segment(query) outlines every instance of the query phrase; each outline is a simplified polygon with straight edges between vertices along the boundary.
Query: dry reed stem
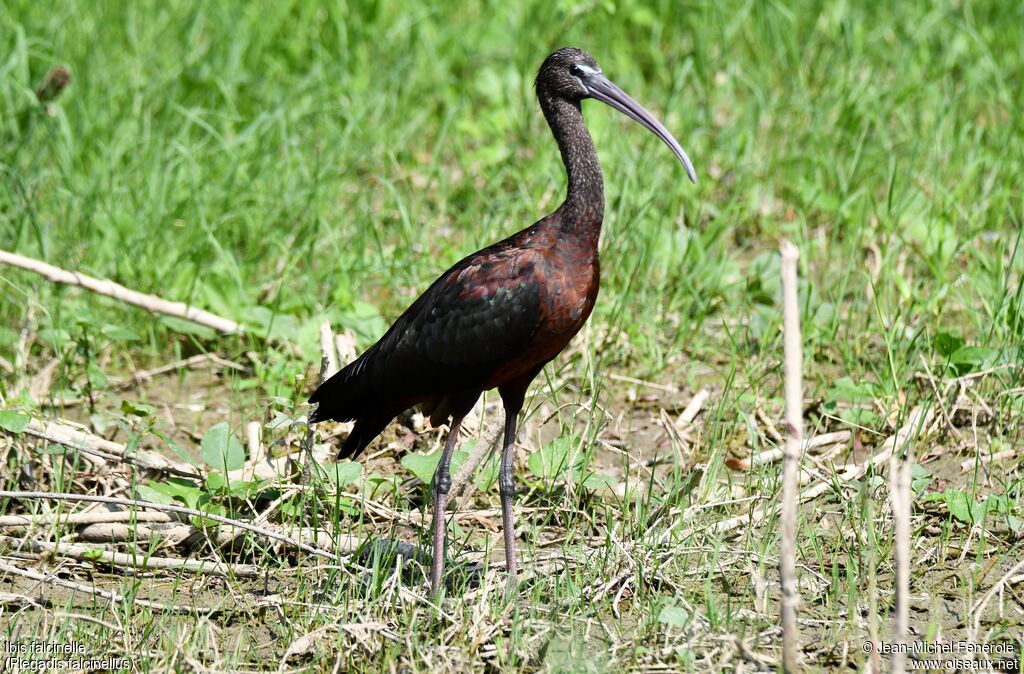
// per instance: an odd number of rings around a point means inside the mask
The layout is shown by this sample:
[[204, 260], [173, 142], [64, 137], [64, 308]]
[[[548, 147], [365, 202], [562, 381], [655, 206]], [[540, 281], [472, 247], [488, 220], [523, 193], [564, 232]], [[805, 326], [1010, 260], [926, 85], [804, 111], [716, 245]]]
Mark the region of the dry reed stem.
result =
[[248, 454], [248, 462], [252, 465], [258, 464], [262, 460], [261, 451], [260, 433], [261, 427], [260, 422], [252, 421], [246, 424], [245, 431]]
[[890, 461], [890, 469], [889, 482], [895, 533], [894, 559], [895, 565], [895, 615], [894, 638], [899, 647], [892, 657], [892, 674], [903, 674], [906, 670], [906, 655], [903, 649], [906, 645], [909, 623], [910, 547], [911, 481], [912, 453], [908, 450], [906, 458], [901, 460], [894, 454]]
[[324, 320], [321, 324], [319, 330], [319, 334], [322, 357], [326, 359], [326, 366], [324, 371], [321, 376], [321, 382], [329, 378], [339, 371], [339, 357], [335, 340], [330, 324], [328, 320]]
[[796, 540], [799, 479], [803, 423], [802, 347], [797, 289], [797, 263], [799, 255], [797, 248], [785, 240], [780, 247], [782, 286], [784, 355], [785, 435], [781, 505], [780, 573], [782, 595], [780, 605], [780, 612], [783, 634], [783, 672], [792, 673], [800, 671], [798, 658], [799, 636], [797, 629], [797, 615], [799, 600], [795, 571], [796, 563]]

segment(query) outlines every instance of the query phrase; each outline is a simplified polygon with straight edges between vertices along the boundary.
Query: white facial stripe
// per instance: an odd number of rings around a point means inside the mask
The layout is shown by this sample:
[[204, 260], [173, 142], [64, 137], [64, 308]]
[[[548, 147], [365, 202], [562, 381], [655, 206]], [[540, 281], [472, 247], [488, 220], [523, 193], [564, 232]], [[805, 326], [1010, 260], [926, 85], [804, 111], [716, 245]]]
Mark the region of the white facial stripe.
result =
[[582, 64], [577, 64], [577, 67], [587, 75], [591, 75], [600, 74], [601, 70]]

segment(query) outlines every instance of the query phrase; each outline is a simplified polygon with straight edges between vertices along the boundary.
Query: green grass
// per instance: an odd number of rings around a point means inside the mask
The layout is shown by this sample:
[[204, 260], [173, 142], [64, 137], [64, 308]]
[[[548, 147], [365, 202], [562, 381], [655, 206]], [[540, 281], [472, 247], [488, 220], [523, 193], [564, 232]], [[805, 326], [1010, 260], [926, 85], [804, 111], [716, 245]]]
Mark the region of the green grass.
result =
[[[12, 639], [21, 618], [51, 640], [97, 643], [112, 638], [145, 669], [184, 668], [190, 660], [218, 669], [275, 668], [295, 638], [332, 625], [373, 624], [328, 630], [288, 665], [368, 670], [483, 668], [596, 671], [663, 667], [699, 670], [769, 667], [777, 658], [777, 522], [711, 535], [707, 526], [777, 500], [779, 466], [731, 469], [732, 461], [777, 445], [768, 419], [781, 429], [781, 345], [777, 243], [787, 237], [800, 247], [808, 432], [856, 431], [835, 465], [862, 461], [920, 405], [935, 408], [940, 424], [912, 450], [930, 476], [917, 494], [913, 536], [915, 625], [929, 638], [1015, 639], [1020, 654], [1021, 603], [1010, 598], [971, 636], [967, 610], [1020, 557], [1020, 456], [961, 473], [960, 462], [1021, 445], [1022, 298], [1024, 6], [1012, 2], [788, 3], [727, 2], [477, 3], [421, 7], [399, 3], [36, 3], [0, 1], [0, 248], [204, 308], [252, 326], [251, 335], [224, 337], [0, 267], [0, 392], [8, 409], [37, 417], [71, 417], [118, 441], [197, 458], [201, 439], [215, 424], [298, 420], [319, 364], [318, 326], [325, 317], [365, 348], [449, 263], [534, 222], [561, 201], [565, 178], [531, 88], [537, 66], [553, 48], [570, 44], [591, 50], [609, 77], [658, 114], [694, 159], [700, 182], [692, 187], [668, 150], [641, 128], [594, 101], [583, 106], [607, 178], [601, 299], [586, 331], [535, 382], [521, 435], [521, 537], [527, 564], [542, 571], [504, 603], [500, 570], [450, 593], [441, 614], [411, 597], [425, 594], [414, 578], [404, 593], [382, 559], [369, 587], [344, 581], [360, 571], [318, 568], [251, 538], [232, 556], [264, 566], [281, 604], [258, 604], [263, 582], [102, 576], [104, 586], [197, 607], [228, 600], [226, 612], [208, 619], [155, 614], [141, 607], [94, 610], [108, 625], [73, 620], [92, 600], [56, 595], [49, 622], [41, 609], [0, 608], [0, 625]], [[892, 601], [892, 527], [882, 466], [856, 484], [828, 493], [801, 511], [800, 567], [805, 662], [824, 669], [865, 662], [859, 646], [873, 623], [885, 632]], [[418, 528], [373, 516], [352, 494], [376, 483], [372, 499], [402, 514], [424, 511], [423, 486], [399, 460], [409, 452], [437, 449], [437, 435], [388, 435], [355, 483], [289, 497], [270, 522], [310, 526], [325, 520], [336, 534], [417, 536]], [[106, 480], [25, 435], [0, 436], [4, 487], [102, 491]], [[246, 367], [219, 377], [181, 373], [132, 390], [115, 389], [115, 377], [199, 352], [217, 353]], [[210, 482], [187, 487], [208, 506], [248, 518], [285, 493], [283, 484], [243, 487], [248, 503]], [[455, 558], [478, 562], [496, 539], [477, 519], [463, 519], [451, 535]], [[666, 434], [658, 419], [676, 415], [702, 385], [714, 394], [686, 438]], [[73, 82], [47, 112], [36, 105], [32, 88], [54, 64], [67, 64]], [[527, 455], [565, 450], [582, 474], [530, 472]], [[609, 476], [628, 498], [577, 484], [590, 471]], [[493, 511], [498, 488], [485, 486], [461, 508]], [[48, 387], [33, 398], [30, 384], [47, 363], [56, 367]], [[299, 442], [286, 425], [265, 427], [264, 441]], [[610, 378], [612, 372], [677, 388], [676, 393]], [[60, 400], [84, 396], [90, 402], [62, 410]], [[40, 507], [20, 502], [0, 506], [12, 513]]]

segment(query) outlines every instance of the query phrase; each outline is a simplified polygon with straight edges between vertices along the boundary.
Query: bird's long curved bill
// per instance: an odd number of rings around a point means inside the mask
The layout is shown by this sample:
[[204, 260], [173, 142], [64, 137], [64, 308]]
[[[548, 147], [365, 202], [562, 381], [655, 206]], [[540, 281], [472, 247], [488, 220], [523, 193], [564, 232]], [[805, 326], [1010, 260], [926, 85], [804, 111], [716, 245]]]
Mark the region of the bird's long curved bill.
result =
[[642, 125], [661, 139], [673, 152], [682, 163], [690, 180], [696, 184], [696, 173], [688, 156], [668, 130], [647, 110], [603, 75], [598, 74], [591, 77], [586, 85], [591, 97], [604, 103], [623, 113]]

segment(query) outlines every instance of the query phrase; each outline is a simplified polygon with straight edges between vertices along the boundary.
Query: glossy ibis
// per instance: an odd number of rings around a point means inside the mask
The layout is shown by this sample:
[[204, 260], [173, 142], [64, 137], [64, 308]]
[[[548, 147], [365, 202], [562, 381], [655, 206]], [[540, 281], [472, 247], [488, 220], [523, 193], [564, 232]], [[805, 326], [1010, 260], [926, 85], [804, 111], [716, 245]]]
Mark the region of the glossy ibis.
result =
[[560, 48], [542, 63], [535, 84], [540, 106], [559, 147], [568, 179], [567, 198], [555, 211], [522, 231], [464, 258], [443, 274], [400, 316], [381, 339], [315, 391], [309, 401], [319, 405], [310, 416], [310, 423], [324, 420], [355, 421], [353, 430], [340, 447], [339, 458], [356, 457], [400, 413], [418, 403], [436, 426], [451, 420], [450, 430], [434, 476], [432, 592], [439, 593], [444, 566], [444, 535], [450, 464], [462, 420], [485, 390], [498, 388], [506, 415], [499, 479], [505, 547], [510, 586], [516, 582], [517, 569], [513, 514], [513, 452], [518, 417], [529, 385], [545, 364], [561, 352], [590, 316], [599, 290], [598, 243], [604, 212], [603, 178], [598, 158], [581, 113], [581, 100], [592, 97], [622, 112], [661, 138], [681, 161], [691, 181], [697, 182], [692, 164], [678, 143], [655, 117], [605, 77], [593, 57], [578, 48]]

